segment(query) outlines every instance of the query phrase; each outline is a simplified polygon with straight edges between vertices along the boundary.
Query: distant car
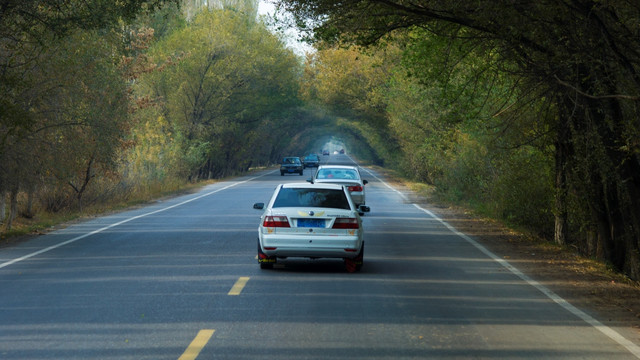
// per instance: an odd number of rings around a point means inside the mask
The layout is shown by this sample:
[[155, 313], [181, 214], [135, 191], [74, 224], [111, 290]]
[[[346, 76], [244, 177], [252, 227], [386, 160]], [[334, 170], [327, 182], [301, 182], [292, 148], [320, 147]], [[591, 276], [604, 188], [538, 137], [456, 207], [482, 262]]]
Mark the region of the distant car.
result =
[[341, 153], [339, 154], [345, 154], [345, 150], [343, 149], [342, 148], [339, 152]]
[[310, 154], [306, 156], [305, 156], [303, 160], [303, 164], [304, 168], [311, 167], [318, 167], [319, 165], [320, 160], [318, 155], [316, 154]]
[[284, 184], [278, 185], [266, 207], [264, 203], [254, 203], [254, 209], [264, 210], [258, 230], [258, 261], [261, 268], [272, 268], [279, 258], [296, 257], [319, 258], [342, 258], [348, 272], [359, 271], [363, 264], [364, 245], [362, 220], [359, 215], [359, 211], [368, 211], [366, 205], [358, 209], [344, 187], [336, 184], [303, 184]]
[[285, 174], [297, 173], [302, 176], [304, 167], [299, 157], [284, 157], [280, 169], [281, 177]]
[[329, 150], [326, 150], [326, 149], [322, 151], [323, 156], [329, 156], [330, 154]]
[[343, 185], [348, 189], [356, 205], [357, 206], [365, 204], [365, 186], [368, 182], [367, 180], [363, 180], [360, 174], [358, 167], [351, 166], [331, 165], [320, 165], [310, 182], [315, 183], [333, 183]]

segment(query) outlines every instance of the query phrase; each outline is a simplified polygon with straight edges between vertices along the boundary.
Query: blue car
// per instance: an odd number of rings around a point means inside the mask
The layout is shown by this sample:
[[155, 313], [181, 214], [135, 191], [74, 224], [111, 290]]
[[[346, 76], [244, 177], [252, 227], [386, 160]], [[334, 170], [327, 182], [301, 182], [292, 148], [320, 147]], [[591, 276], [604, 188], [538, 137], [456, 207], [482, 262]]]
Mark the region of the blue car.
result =
[[311, 167], [317, 167], [319, 166], [319, 162], [320, 160], [318, 155], [316, 154], [310, 154], [306, 156], [305, 156], [303, 160], [303, 162], [304, 168]]

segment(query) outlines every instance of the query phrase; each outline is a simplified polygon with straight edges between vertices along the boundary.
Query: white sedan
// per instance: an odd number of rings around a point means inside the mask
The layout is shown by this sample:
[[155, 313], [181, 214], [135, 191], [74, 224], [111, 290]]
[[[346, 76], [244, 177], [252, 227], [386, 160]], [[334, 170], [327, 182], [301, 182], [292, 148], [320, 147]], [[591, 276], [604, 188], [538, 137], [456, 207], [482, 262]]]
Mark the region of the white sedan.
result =
[[264, 203], [255, 203], [253, 207], [264, 211], [261, 217], [258, 233], [258, 259], [261, 268], [272, 268], [278, 258], [296, 257], [319, 258], [343, 258], [347, 271], [352, 272], [359, 271], [363, 263], [364, 243], [362, 221], [358, 213], [370, 211], [367, 206], [356, 207], [348, 191], [344, 186], [333, 184], [303, 184], [284, 184], [278, 185], [266, 207]]
[[359, 168], [354, 166], [332, 165], [320, 165], [310, 182], [315, 183], [333, 183], [345, 186], [349, 191], [353, 200], [357, 206], [366, 204], [365, 193], [365, 186], [368, 182], [367, 180], [363, 180], [360, 174]]

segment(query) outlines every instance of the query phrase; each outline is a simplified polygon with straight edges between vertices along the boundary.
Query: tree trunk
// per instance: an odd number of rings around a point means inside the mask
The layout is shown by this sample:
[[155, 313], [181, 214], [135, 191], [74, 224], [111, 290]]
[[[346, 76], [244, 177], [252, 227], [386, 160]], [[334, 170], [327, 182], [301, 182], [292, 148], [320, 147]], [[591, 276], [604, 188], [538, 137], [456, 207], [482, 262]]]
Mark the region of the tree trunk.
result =
[[567, 171], [570, 144], [569, 133], [567, 126], [568, 120], [564, 120], [559, 126], [555, 148], [555, 202], [554, 216], [555, 216], [554, 240], [556, 244], [563, 246], [567, 245], [568, 233], [568, 221], [567, 196], [568, 192]]
[[640, 228], [640, 168], [638, 156], [622, 150], [624, 127], [621, 123], [625, 120], [617, 99], [604, 102], [600, 101], [588, 101], [588, 108], [585, 131], [596, 131], [595, 136], [586, 136], [581, 139], [589, 139], [595, 143], [584, 148], [591, 149], [594, 155], [583, 154], [588, 161], [589, 181], [585, 200], [589, 203], [593, 222], [596, 228], [599, 257], [609, 262], [617, 269], [635, 280], [640, 279], [640, 256], [639, 252]]
[[13, 221], [14, 221], [17, 215], [17, 200], [18, 190], [20, 190], [16, 187], [10, 191], [10, 210], [6, 226], [6, 230], [11, 230], [13, 225]]
[[76, 197], [78, 201], [79, 211], [82, 212], [83, 210], [82, 198], [85, 191], [89, 183], [94, 176], [95, 178], [95, 174], [93, 174], [93, 170], [92, 166], [95, 160], [95, 154], [91, 156], [91, 157], [85, 170], [85, 175], [81, 186], [79, 187], [75, 185], [69, 180], [69, 184], [76, 192]]
[[28, 218], [33, 218], [34, 214], [33, 209], [34, 195], [35, 191], [34, 186], [30, 186], [30, 187], [27, 194], [27, 205], [26, 210], [24, 215]]
[[4, 223], [6, 215], [6, 192], [4, 191], [0, 191], [0, 225], [2, 225]]

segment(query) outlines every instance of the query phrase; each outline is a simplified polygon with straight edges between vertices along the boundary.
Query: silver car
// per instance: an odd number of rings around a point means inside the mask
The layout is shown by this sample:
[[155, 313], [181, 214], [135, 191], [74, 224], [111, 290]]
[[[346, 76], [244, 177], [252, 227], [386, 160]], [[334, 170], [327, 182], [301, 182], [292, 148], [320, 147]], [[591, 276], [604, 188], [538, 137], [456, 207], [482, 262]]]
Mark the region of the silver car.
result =
[[348, 272], [358, 271], [362, 267], [364, 247], [362, 222], [358, 211], [369, 211], [365, 205], [358, 209], [350, 197], [346, 188], [335, 184], [284, 184], [278, 185], [266, 207], [264, 203], [255, 203], [253, 208], [263, 210], [258, 231], [258, 259], [261, 268], [272, 268], [279, 258], [296, 257], [319, 258], [343, 258]]
[[356, 206], [362, 205], [366, 204], [365, 193], [365, 186], [368, 182], [367, 180], [363, 180], [360, 174], [358, 167], [351, 166], [331, 165], [320, 165], [310, 182], [315, 183], [334, 183], [347, 187]]

